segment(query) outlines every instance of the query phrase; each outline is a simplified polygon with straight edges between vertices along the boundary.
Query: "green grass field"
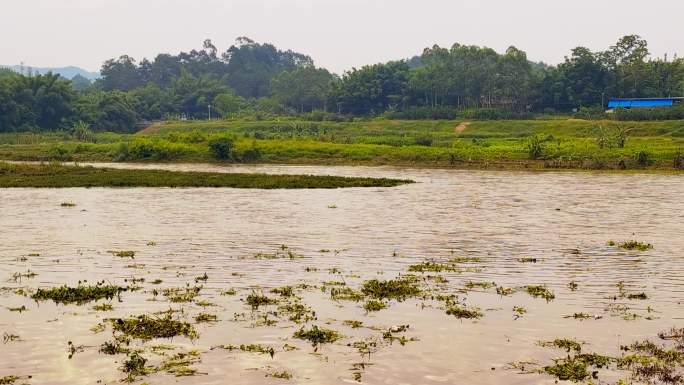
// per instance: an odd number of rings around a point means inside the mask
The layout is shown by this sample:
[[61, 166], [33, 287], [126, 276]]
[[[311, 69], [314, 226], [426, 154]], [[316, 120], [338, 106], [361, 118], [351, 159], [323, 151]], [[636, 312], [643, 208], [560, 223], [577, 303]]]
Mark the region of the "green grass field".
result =
[[[562, 119], [515, 121], [405, 121], [377, 119], [351, 122], [316, 122], [289, 120], [267, 121], [200, 121], [170, 122], [133, 135], [96, 133], [94, 143], [79, 142], [71, 138], [68, 133], [0, 133], [0, 159], [11, 160], [138, 161], [191, 162], [217, 161], [208, 147], [213, 138], [230, 137], [235, 143], [229, 162], [242, 162], [322, 164], [397, 165], [426, 167], [622, 169], [674, 169], [682, 167], [684, 146], [684, 121], [627, 122]], [[617, 139], [622, 134], [623, 142]]]

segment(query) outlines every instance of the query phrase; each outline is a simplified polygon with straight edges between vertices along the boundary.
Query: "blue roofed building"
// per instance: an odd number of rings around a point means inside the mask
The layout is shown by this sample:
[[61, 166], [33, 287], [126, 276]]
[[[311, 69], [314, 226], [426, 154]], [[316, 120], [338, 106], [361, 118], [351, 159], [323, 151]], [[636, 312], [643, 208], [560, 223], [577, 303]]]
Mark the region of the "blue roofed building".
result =
[[654, 108], [673, 107], [684, 102], [684, 97], [671, 97], [667, 98], [611, 98], [608, 103], [608, 109], [623, 108]]

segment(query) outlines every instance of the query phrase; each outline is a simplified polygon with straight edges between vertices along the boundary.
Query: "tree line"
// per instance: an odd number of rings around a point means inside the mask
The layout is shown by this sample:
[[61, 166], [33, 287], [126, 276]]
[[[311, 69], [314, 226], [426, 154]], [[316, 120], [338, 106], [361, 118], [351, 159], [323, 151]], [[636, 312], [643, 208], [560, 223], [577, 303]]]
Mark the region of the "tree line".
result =
[[602, 108], [610, 97], [647, 97], [680, 96], [684, 93], [684, 59], [651, 58], [646, 40], [631, 34], [604, 51], [594, 52], [584, 47], [576, 47], [561, 64], [554, 66], [531, 62], [524, 51], [511, 47], [502, 54], [485, 47], [454, 44], [450, 49], [434, 45], [413, 58], [355, 68], [339, 76], [316, 66], [310, 56], [264, 44], [243, 37], [221, 54], [211, 40], [206, 40], [200, 49], [175, 55], [159, 54], [152, 60], [144, 59], [139, 62], [127, 55], [106, 61], [101, 68], [101, 78], [91, 84], [83, 78], [63, 79], [56, 75], [25, 76], [0, 69], [0, 132], [35, 128], [52, 130], [70, 127], [80, 121], [98, 130], [131, 131], [137, 122], [172, 118], [205, 119], [212, 113], [217, 117], [248, 115], [257, 116], [314, 113], [338, 118], [382, 115], [404, 118], [450, 118], [462, 113], [482, 118], [523, 116], [532, 113], [566, 113], [577, 109]]

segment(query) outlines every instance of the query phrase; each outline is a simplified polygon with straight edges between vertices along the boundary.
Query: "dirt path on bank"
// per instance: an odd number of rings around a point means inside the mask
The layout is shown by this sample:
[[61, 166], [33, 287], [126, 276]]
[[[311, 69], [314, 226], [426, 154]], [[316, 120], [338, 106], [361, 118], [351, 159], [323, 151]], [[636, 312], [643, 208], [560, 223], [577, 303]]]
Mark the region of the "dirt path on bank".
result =
[[142, 130], [137, 133], [139, 134], [153, 134], [158, 132], [165, 123], [164, 121], [157, 121], [159, 122], [154, 122], [150, 125], [146, 127]]
[[455, 132], [458, 133], [462, 133], [470, 124], [470, 122], [464, 122], [455, 127]]

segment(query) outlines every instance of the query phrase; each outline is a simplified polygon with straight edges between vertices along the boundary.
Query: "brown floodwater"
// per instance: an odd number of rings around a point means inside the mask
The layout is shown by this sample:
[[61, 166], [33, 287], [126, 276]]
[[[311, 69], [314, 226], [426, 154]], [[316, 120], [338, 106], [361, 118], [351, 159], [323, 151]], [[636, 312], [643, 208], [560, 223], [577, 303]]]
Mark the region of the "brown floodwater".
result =
[[[684, 176], [678, 175], [553, 172], [536, 173], [387, 168], [291, 166], [137, 165], [115, 164], [119, 167], [149, 167], [179, 170], [313, 174], [410, 178], [419, 183], [392, 188], [357, 188], [329, 190], [179, 189], [155, 188], [119, 189], [0, 189], [0, 334], [17, 335], [20, 339], [0, 344], [0, 375], [32, 376], [30, 384], [116, 384], [125, 376], [120, 369], [126, 355], [110, 356], [98, 352], [100, 345], [113, 337], [111, 327], [97, 334], [90, 329], [107, 318], [126, 317], [172, 309], [185, 309], [178, 317], [190, 321], [201, 312], [216, 314], [219, 321], [194, 325], [201, 336], [193, 341], [180, 337], [134, 344], [143, 349], [153, 345], [171, 345], [178, 351], [198, 350], [202, 361], [193, 365], [199, 374], [185, 378], [159, 372], [136, 380], [150, 384], [329, 384], [356, 383], [356, 371], [367, 384], [553, 384], [555, 379], [545, 374], [524, 374], [506, 367], [512, 362], [535, 361], [543, 365], [567, 353], [539, 346], [537, 341], [570, 337], [587, 343], [585, 350], [618, 356], [620, 345], [656, 336], [659, 331], [684, 326]], [[390, 279], [407, 272], [410, 265], [429, 260], [443, 263], [454, 257], [477, 257], [481, 262], [460, 265], [464, 271], [424, 274], [444, 276], [448, 283], [426, 280], [423, 287], [435, 294], [456, 294], [463, 305], [479, 308], [484, 316], [478, 320], [458, 319], [445, 313], [444, 302], [429, 298], [390, 301], [387, 309], [367, 314], [361, 302], [330, 300], [330, 284], [322, 291], [323, 282], [341, 281], [357, 290], [367, 279]], [[269, 289], [304, 283], [318, 287], [295, 291], [317, 316], [307, 324], [337, 330], [346, 338], [317, 348], [292, 336], [303, 326], [271, 313], [275, 325], [264, 325], [262, 316], [278, 307], [262, 307], [254, 311], [243, 301], [254, 289], [274, 298]], [[115, 310], [102, 312], [91, 309], [95, 302], [79, 306], [37, 302], [14, 291], [100, 281], [127, 286], [132, 278], [146, 278], [140, 289], [110, 301]], [[173, 303], [151, 291], [188, 285], [203, 285], [199, 297], [216, 305], [203, 307], [193, 303]], [[510, 296], [498, 296], [494, 288], [463, 289], [470, 280], [514, 288], [545, 284], [556, 296], [552, 301], [532, 297], [522, 289]], [[275, 356], [210, 348], [220, 345], [254, 343], [275, 347]], [[643, 252], [623, 250], [606, 244], [634, 239], [653, 244], [654, 249]], [[397, 325], [411, 325], [407, 332], [395, 334], [416, 340], [404, 344], [383, 340], [383, 331]], [[378, 346], [368, 357], [347, 344], [365, 339], [374, 339]], [[302, 258], [259, 259], [254, 254], [279, 252], [283, 246]], [[625, 293], [647, 293], [648, 300], [621, 298], [616, 284], [623, 281]], [[598, 377], [606, 383], [627, 377], [625, 373], [607, 370]], [[135, 259], [115, 257], [110, 250], [135, 250]], [[267, 376], [284, 370], [294, 376], [288, 381]], [[583, 312], [599, 319], [579, 320], [565, 316]], [[365, 327], [351, 329], [343, 320], [362, 320]], [[39, 275], [12, 280], [12, 274], [30, 271]], [[69, 340], [82, 349], [69, 358]], [[525, 307], [527, 313], [516, 319], [513, 306]], [[148, 349], [142, 354], [158, 364], [159, 358]], [[537, 258], [537, 263], [520, 263], [520, 258]], [[61, 202], [74, 202], [76, 207], [61, 207]], [[579, 286], [573, 292], [568, 285], [572, 280]], [[206, 272], [208, 281], [194, 282]], [[233, 287], [236, 295], [220, 295]], [[9, 311], [25, 305], [25, 312]]]

